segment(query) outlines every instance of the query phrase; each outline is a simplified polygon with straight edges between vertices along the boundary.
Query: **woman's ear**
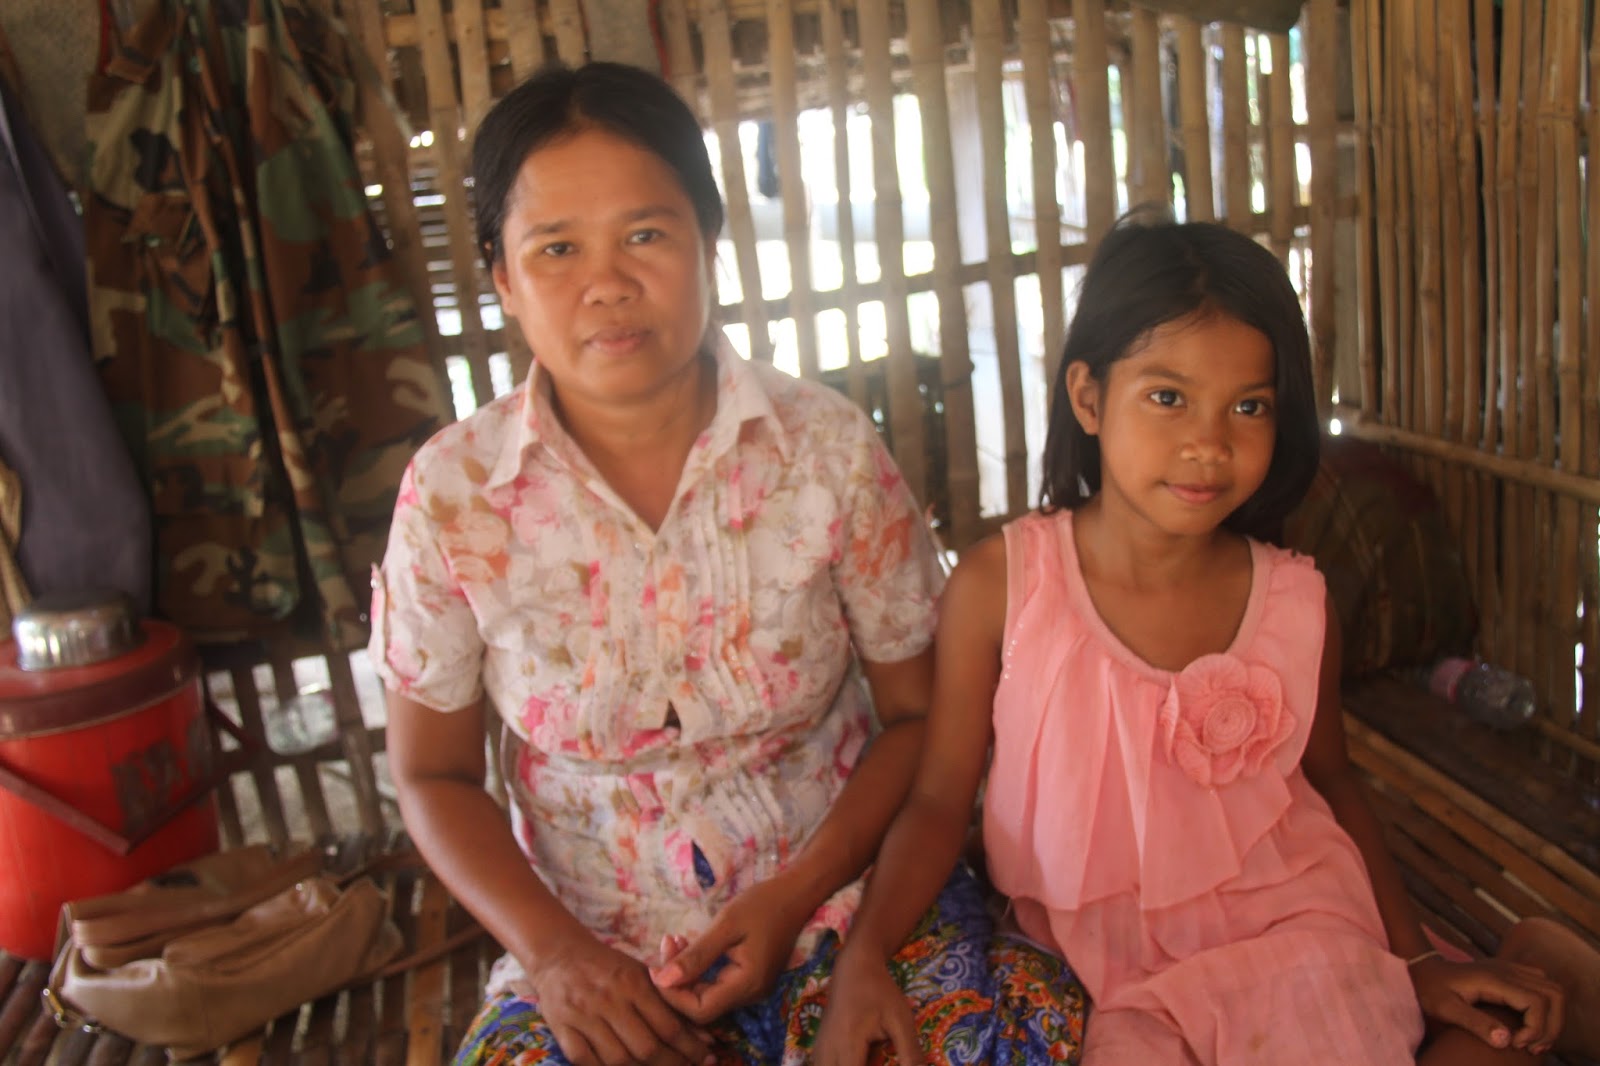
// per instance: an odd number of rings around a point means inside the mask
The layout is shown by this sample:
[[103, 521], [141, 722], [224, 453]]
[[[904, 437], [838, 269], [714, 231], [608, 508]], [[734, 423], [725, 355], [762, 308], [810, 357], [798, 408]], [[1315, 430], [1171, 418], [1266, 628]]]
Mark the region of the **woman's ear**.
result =
[[514, 301], [514, 297], [504, 256], [493, 260], [490, 272], [503, 312], [510, 317], [517, 317]]
[[1100, 383], [1096, 381], [1088, 364], [1082, 361], [1076, 361], [1068, 365], [1065, 374], [1066, 394], [1076, 419], [1085, 433], [1092, 436], [1098, 434], [1100, 409], [1103, 398], [1103, 391]]

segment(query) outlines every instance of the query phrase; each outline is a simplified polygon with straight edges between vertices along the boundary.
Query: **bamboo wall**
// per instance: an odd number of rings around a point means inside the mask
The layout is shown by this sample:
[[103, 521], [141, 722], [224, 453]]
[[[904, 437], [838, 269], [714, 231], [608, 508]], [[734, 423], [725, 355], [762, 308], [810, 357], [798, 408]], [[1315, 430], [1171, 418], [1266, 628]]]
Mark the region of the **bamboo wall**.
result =
[[1584, 236], [1600, 214], [1600, 114], [1594, 95], [1600, 71], [1600, 29], [1586, 0], [1352, 0], [1351, 21], [1359, 156], [1358, 198], [1363, 219], [1358, 256], [1360, 388], [1345, 419], [1356, 434], [1394, 446], [1440, 494], [1463, 544], [1481, 619], [1480, 652], [1534, 679], [1544, 712], [1538, 722], [1553, 762], [1594, 776], [1600, 755], [1600, 452], [1600, 246]]
[[[1335, 92], [1304, 93], [1303, 77], [1325, 87], [1338, 83], [1337, 0], [1310, 0], [1302, 27], [1305, 61], [1290, 78], [1290, 39], [1093, 0], [666, 0], [659, 4], [666, 71], [709, 129], [730, 209], [721, 257], [724, 322], [749, 355], [832, 381], [876, 412], [917, 496], [936, 505], [950, 545], [960, 548], [1035, 501], [1047, 378], [1059, 352], [1076, 280], [1098, 237], [1130, 203], [1179, 198], [1181, 215], [1223, 219], [1268, 241], [1307, 290], [1324, 384], [1332, 380], [1335, 324], [1334, 272], [1308, 269], [1331, 258], [1336, 220], [1355, 206], [1335, 193]], [[548, 57], [579, 61], [586, 51], [579, 0], [452, 0], [342, 0], [348, 19], [391, 84], [398, 112], [369, 100], [370, 169], [397, 245], [412, 265], [413, 284], [444, 313], [450, 332], [433, 339], [451, 359], [459, 409], [507, 388], [525, 372], [528, 355], [514, 331], [502, 330], [489, 283], [472, 248], [469, 194], [463, 187], [469, 131], [495, 98]], [[780, 195], [770, 202], [755, 192], [749, 119], [771, 118]], [[834, 157], [823, 173], [804, 161], [820, 152]], [[408, 184], [416, 199], [391, 195]]]

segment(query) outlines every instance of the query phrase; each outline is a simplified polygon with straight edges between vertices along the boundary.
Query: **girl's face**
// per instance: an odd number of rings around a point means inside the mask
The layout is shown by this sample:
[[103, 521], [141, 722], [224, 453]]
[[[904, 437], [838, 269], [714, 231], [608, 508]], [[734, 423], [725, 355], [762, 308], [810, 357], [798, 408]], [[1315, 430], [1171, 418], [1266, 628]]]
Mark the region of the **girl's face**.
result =
[[565, 407], [632, 405], [658, 395], [694, 372], [710, 314], [713, 245], [703, 239], [692, 203], [671, 168], [652, 152], [600, 129], [586, 129], [542, 147], [525, 160], [511, 193], [503, 230], [504, 257], [491, 271], [505, 311], [515, 317], [543, 373], [548, 373]]
[[1140, 346], [1110, 366], [1104, 384], [1094, 380], [1086, 363], [1074, 363], [1067, 370], [1068, 397], [1083, 429], [1098, 439], [1101, 456], [1101, 498], [1106, 511], [1127, 509], [1135, 519], [1168, 536], [1208, 535], [1262, 486], [1272, 459], [1276, 430], [1275, 354], [1267, 335], [1226, 315], [1210, 313], [1169, 322], [1151, 332]]

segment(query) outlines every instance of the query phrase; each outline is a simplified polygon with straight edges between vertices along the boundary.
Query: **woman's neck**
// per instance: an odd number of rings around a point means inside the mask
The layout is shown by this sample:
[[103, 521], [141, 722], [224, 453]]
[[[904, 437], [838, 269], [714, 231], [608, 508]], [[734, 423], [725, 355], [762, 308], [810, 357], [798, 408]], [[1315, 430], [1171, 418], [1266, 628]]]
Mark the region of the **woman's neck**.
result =
[[671, 504], [687, 457], [700, 433], [710, 424], [716, 408], [716, 362], [707, 354], [650, 396], [630, 404], [596, 404], [564, 402], [560, 395], [552, 395], [552, 407], [570, 437], [612, 488], [652, 530], [659, 528]]

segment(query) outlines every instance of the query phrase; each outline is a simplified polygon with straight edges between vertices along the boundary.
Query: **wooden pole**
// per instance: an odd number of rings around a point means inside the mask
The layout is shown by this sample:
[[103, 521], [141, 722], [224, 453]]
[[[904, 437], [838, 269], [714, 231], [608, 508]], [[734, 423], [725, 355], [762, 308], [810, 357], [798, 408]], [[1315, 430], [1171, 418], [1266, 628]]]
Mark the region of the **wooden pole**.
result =
[[1043, 310], [1043, 339], [1047, 388], [1053, 385], [1058, 372], [1065, 331], [1065, 304], [1062, 275], [1061, 207], [1057, 199], [1057, 153], [1054, 95], [1052, 31], [1047, 18], [1045, 0], [1018, 0], [1018, 32], [1030, 136], [1038, 279]]
[[918, 386], [916, 355], [912, 348], [908, 322], [907, 287], [902, 249], [904, 241], [903, 205], [898, 174], [892, 76], [889, 0], [858, 0], [857, 13], [871, 131], [875, 199], [873, 211], [883, 293], [887, 343], [888, 421], [894, 454], [914, 496], [925, 504], [929, 499], [923, 409]]
[[836, 230], [841, 261], [840, 295], [846, 322], [847, 378], [850, 395], [859, 406], [866, 408], [869, 403], [865, 372], [861, 358], [857, 261], [848, 130], [849, 107], [851, 102], [843, 27], [839, 0], [822, 0], [819, 15], [827, 73], [829, 109], [832, 120], [836, 200]]
[[1373, 188], [1376, 133], [1373, 119], [1374, 95], [1371, 90], [1372, 65], [1369, 58], [1369, 0], [1352, 0], [1350, 11], [1350, 42], [1355, 130], [1355, 178], [1357, 186], [1357, 220], [1355, 230], [1355, 258], [1357, 353], [1361, 391], [1358, 403], [1361, 410], [1371, 416], [1378, 414], [1379, 398], [1377, 375], [1378, 313], [1374, 303], [1377, 253], [1373, 238], [1375, 209]]
[[667, 52], [668, 75], [679, 94], [704, 124], [706, 118], [699, 91], [699, 80], [693, 52], [691, 27], [685, 0], [662, 0], [659, 10], [659, 16]]
[[583, 16], [580, 0], [547, 0], [549, 8], [558, 57], [564, 63], [570, 66], [580, 66], [587, 58], [587, 42], [583, 24]]
[[1087, 243], [1092, 249], [1115, 221], [1117, 199], [1108, 78], [1110, 64], [1106, 33], [1105, 10], [1103, 0], [1073, 0], [1074, 26], [1073, 76], [1085, 165]]
[[727, 0], [704, 0], [701, 7], [700, 33], [703, 47], [713, 129], [717, 136], [727, 208], [728, 228], [734, 243], [742, 296], [741, 317], [748, 328], [751, 357], [760, 362], [771, 362], [772, 354], [749, 190], [739, 132], [740, 120], [734, 82], [734, 67]]
[[1287, 267], [1295, 226], [1295, 210], [1298, 200], [1298, 181], [1295, 154], [1295, 126], [1293, 113], [1289, 38], [1287, 34], [1273, 34], [1268, 37], [1272, 68], [1265, 95], [1269, 105], [1267, 112], [1269, 211], [1268, 223], [1273, 250]]
[[1338, 80], [1337, 0], [1309, 0], [1305, 18], [1307, 58], [1307, 102], [1310, 133], [1311, 177], [1310, 187], [1312, 271], [1311, 328], [1318, 405], [1325, 411], [1332, 401], [1335, 357], [1337, 350], [1337, 272], [1334, 268], [1336, 241], [1336, 201], [1338, 193], [1337, 101], [1331, 88]]
[[[1600, 563], [1600, 550], [1595, 509], [1587, 508], [1581, 541], [1584, 564], [1583, 613], [1582, 717], [1578, 725], [1588, 737], [1600, 739]], [[1600, 243], [1591, 232], [1587, 245], [1587, 291], [1589, 312], [1586, 319], [1584, 374], [1582, 389], [1582, 473], [1590, 477], [1600, 477], [1600, 358], [1595, 358], [1600, 351]], [[1600, 219], [1600, 19], [1592, 20], [1588, 57], [1589, 88], [1586, 125], [1587, 216], [1591, 224]]]
[[1167, 161], [1167, 142], [1165, 118], [1163, 113], [1161, 83], [1163, 62], [1159, 19], [1155, 12], [1136, 3], [1131, 9], [1131, 84], [1124, 84], [1124, 100], [1132, 104], [1124, 118], [1129, 155], [1128, 180], [1130, 203], [1171, 203], [1171, 184]]
[[783, 210], [785, 241], [790, 267], [790, 299], [795, 329], [800, 376], [814, 380], [819, 374], [816, 319], [812, 306], [811, 238], [798, 132], [799, 111], [793, 0], [767, 0], [768, 46], [773, 124]]
[[1225, 218], [1227, 224], [1246, 234], [1254, 234], [1251, 164], [1248, 60], [1244, 28], [1234, 23], [1225, 23], [1221, 32], [1223, 52], [1222, 70]]
[[[949, 501], [952, 512], [961, 511], [960, 529], [954, 538], [961, 547], [974, 532], [977, 516], [977, 453], [972, 394], [973, 367], [970, 353], [966, 304], [960, 283], [961, 247], [948, 94], [945, 80], [944, 31], [937, 4], [913, 4], [906, 7], [907, 40], [913, 83], [920, 104], [924, 165], [930, 202], [930, 226], [934, 247], [933, 279], [940, 323], [940, 370], [944, 408], [946, 485], [935, 485], [930, 469], [926, 502], [942, 496]], [[995, 306], [997, 338], [1009, 330], [1010, 352], [1002, 345], [998, 353], [1003, 375], [1008, 361], [1014, 369], [1017, 361], [1014, 298], [1003, 316], [998, 301]], [[1008, 455], [1008, 474], [1013, 460], [1019, 469], [1025, 494], [1026, 453], [1019, 420], [1015, 427], [1021, 456]], [[963, 478], [971, 478], [958, 492], [950, 477], [956, 459]], [[1003, 118], [984, 134], [1001, 136], [999, 155], [1003, 173]], [[1008, 446], [1014, 431], [1008, 414], [1006, 427]]]
[[1182, 143], [1184, 155], [1184, 181], [1186, 218], [1196, 221], [1210, 221], [1216, 218], [1212, 177], [1209, 120], [1207, 108], [1207, 65], [1209, 61], [1200, 23], [1186, 16], [1174, 16], [1171, 20], [1177, 39], [1178, 83]]

